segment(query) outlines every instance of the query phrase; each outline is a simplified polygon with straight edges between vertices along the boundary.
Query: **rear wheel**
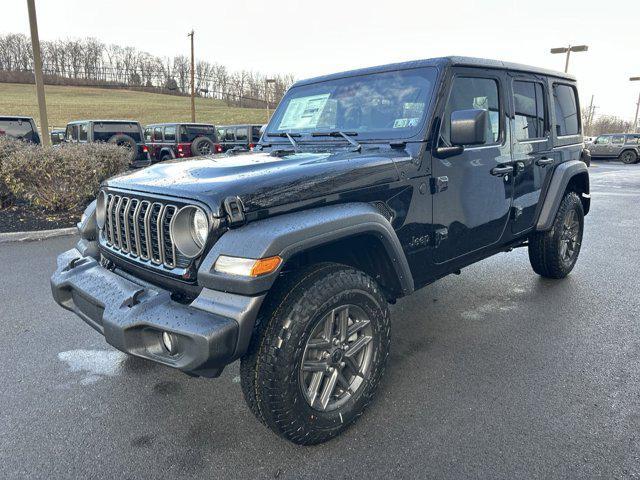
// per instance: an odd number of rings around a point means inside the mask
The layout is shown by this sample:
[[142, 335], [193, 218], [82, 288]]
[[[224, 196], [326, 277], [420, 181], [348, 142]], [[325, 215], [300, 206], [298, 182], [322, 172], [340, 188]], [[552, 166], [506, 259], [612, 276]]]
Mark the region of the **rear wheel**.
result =
[[324, 264], [293, 274], [279, 287], [273, 307], [258, 327], [252, 347], [241, 363], [241, 380], [246, 400], [254, 414], [275, 432], [294, 443], [303, 444], [317, 444], [333, 438], [351, 425], [362, 413], [372, 399], [383, 373], [389, 349], [390, 329], [389, 314], [386, 301], [375, 281], [364, 273], [342, 265]]
[[584, 213], [581, 200], [575, 192], [568, 192], [564, 197], [558, 209], [552, 228], [545, 232], [536, 232], [530, 237], [528, 249], [530, 262], [535, 272], [544, 277], [558, 279], [566, 277], [574, 267], [580, 251], [584, 226]]
[[622, 163], [629, 164], [633, 164], [637, 162], [638, 160], [638, 156], [635, 151], [630, 150], [629, 150], [622, 152], [622, 153], [619, 158]]
[[134, 139], [128, 135], [122, 134], [118, 134], [111, 137], [108, 142], [119, 146], [125, 148], [128, 152], [128, 156], [129, 162], [134, 162], [137, 158], [138, 154], [138, 150], [137, 145]]

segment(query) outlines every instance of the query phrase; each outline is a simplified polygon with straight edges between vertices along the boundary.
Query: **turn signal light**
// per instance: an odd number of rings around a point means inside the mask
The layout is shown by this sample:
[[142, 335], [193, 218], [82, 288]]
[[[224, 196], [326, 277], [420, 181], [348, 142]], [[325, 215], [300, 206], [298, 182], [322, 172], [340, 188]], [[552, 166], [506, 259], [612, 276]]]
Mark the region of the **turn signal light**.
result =
[[256, 277], [266, 275], [276, 271], [282, 262], [282, 258], [278, 256], [274, 256], [261, 259], [256, 259], [233, 257], [221, 255], [216, 261], [214, 268], [217, 272], [248, 277]]
[[277, 269], [282, 261], [281, 257], [276, 256], [266, 258], [257, 260], [254, 264], [249, 275], [255, 277], [271, 273]]

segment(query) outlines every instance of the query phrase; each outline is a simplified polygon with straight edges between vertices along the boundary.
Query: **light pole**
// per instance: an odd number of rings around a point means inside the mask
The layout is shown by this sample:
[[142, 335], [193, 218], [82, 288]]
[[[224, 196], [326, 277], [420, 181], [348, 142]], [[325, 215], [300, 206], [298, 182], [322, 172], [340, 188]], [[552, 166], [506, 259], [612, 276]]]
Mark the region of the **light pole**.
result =
[[51, 143], [48, 126], [48, 120], [45, 97], [44, 84], [39, 36], [38, 32], [36, 12], [34, 0], [27, 0], [28, 11], [30, 24], [31, 39], [33, 52], [34, 68], [35, 81], [39, 108], [40, 122], [42, 142], [45, 146], [50, 146]]
[[194, 29], [188, 35], [191, 39], [191, 121], [195, 123], [196, 119], [195, 108], [195, 74], [194, 69], [195, 71], [194, 48]]
[[566, 53], [566, 57], [565, 68], [564, 72], [567, 73], [568, 71], [569, 61], [571, 52], [583, 52], [588, 50], [588, 45], [581, 45], [573, 46], [569, 45], [568, 47], [564, 47], [552, 48], [549, 53], [555, 54], [559, 54]]
[[271, 84], [275, 84], [276, 80], [272, 78], [269, 78], [265, 79], [265, 95], [266, 111], [267, 115], [266, 120], [267, 124], [269, 121], [270, 113], [269, 102], [269, 98], [268, 94], [269, 92], [268, 85]]
[[[640, 107], [640, 94], [639, 94], [637, 103], [636, 104], [636, 109], [634, 121], [633, 126], [633, 133], [636, 133], [638, 129], [638, 118]], [[640, 81], [640, 77], [630, 77], [629, 81]]]

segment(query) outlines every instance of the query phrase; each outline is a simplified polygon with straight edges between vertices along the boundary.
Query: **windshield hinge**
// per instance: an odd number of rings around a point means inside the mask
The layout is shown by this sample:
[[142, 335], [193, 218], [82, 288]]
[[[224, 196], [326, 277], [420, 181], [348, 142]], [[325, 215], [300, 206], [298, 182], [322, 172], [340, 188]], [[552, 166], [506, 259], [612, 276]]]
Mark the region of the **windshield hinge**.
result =
[[245, 223], [244, 207], [240, 198], [238, 197], [227, 197], [224, 201], [224, 206], [228, 216], [229, 226], [235, 226], [240, 225]]

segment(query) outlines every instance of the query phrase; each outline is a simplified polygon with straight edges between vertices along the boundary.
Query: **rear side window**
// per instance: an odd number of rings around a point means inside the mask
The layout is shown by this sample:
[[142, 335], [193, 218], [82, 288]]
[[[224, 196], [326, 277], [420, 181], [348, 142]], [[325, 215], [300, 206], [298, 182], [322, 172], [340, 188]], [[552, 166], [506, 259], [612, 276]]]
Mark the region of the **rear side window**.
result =
[[174, 142], [176, 138], [176, 127], [174, 126], [166, 126], [164, 130], [164, 140], [168, 142]]
[[225, 141], [235, 141], [235, 130], [230, 128], [227, 128], [226, 131], [224, 138]]
[[114, 122], [99, 122], [94, 124], [93, 128], [94, 132], [94, 141], [107, 141], [116, 134], [123, 134], [129, 136], [136, 142], [141, 142], [142, 138], [141, 127], [136, 123]]
[[246, 141], [248, 137], [248, 129], [247, 127], [243, 127], [241, 128], [237, 128], [236, 131], [236, 140], [239, 141]]
[[626, 139], [626, 143], [628, 144], [637, 145], [640, 143], [640, 135], [628, 135]]
[[555, 115], [555, 128], [557, 136], [576, 135], [580, 132], [576, 94], [574, 88], [570, 86], [561, 84], [554, 84], [553, 89], [553, 96]]
[[88, 124], [80, 124], [79, 127], [79, 141], [87, 142], [88, 138]]
[[614, 135], [612, 138], [612, 144], [621, 145], [623, 144], [625, 140], [625, 136], [623, 135]]
[[545, 137], [545, 105], [543, 89], [542, 85], [538, 83], [521, 81], [514, 81], [513, 86], [515, 113], [515, 136], [518, 141], [540, 138]]
[[161, 127], [155, 127], [153, 137], [154, 141], [161, 142], [163, 141], [163, 128]]
[[452, 112], [460, 110], [481, 109], [488, 111], [488, 120], [485, 135], [485, 144], [493, 144], [497, 143], [500, 136], [500, 104], [498, 84], [496, 80], [487, 78], [463, 77], [457, 77], [454, 81], [451, 93], [445, 111], [440, 135], [442, 144], [450, 145], [450, 132], [451, 116]]

